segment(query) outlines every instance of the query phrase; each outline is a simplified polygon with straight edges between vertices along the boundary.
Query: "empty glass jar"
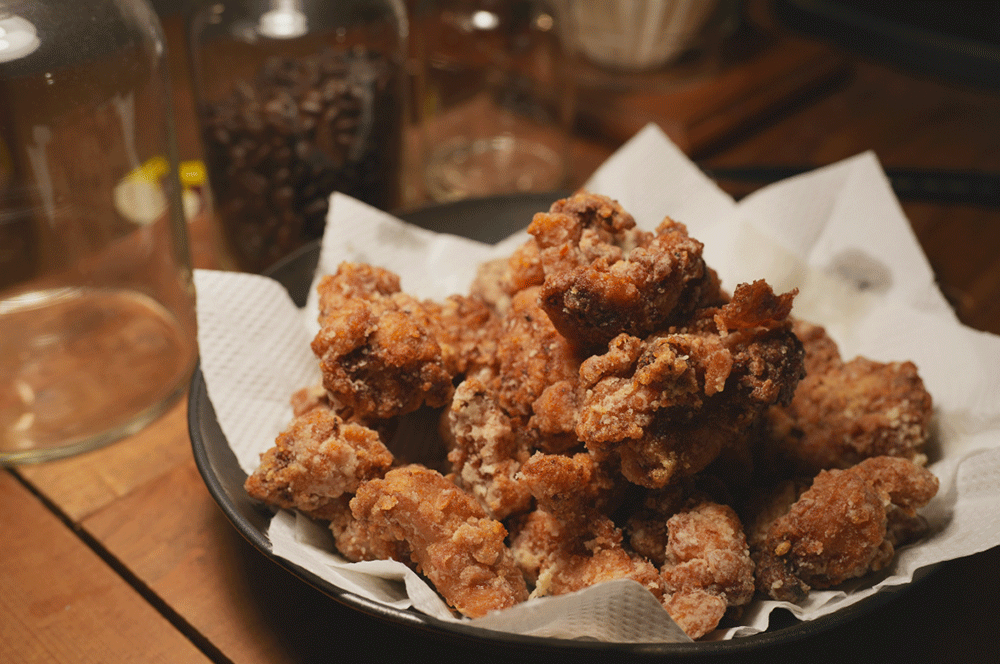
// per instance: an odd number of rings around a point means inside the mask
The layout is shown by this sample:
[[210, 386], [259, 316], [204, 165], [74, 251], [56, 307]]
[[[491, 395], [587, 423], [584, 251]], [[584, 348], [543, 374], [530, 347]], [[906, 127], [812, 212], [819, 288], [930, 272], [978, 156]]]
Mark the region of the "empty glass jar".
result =
[[14, 463], [50, 459], [99, 446], [135, 432], [162, 413], [185, 390], [196, 356], [194, 298], [184, 220], [181, 212], [164, 41], [158, 20], [145, 0], [82, 0], [72, 3], [47, 0], [0, 2], [0, 463]]
[[224, 0], [200, 4], [189, 16], [189, 46], [208, 174], [219, 221], [235, 268], [258, 273], [301, 245], [323, 236], [329, 195], [336, 190], [385, 210], [400, 204], [407, 24], [405, 8], [399, 0], [339, 0], [333, 3], [298, 0]]
[[426, 0], [420, 2], [413, 22], [422, 66], [417, 88], [419, 114], [421, 119], [423, 184], [429, 197], [437, 201], [451, 201], [465, 198], [555, 190], [567, 186], [575, 96], [571, 49], [565, 11], [558, 11], [560, 4], [549, 0]]

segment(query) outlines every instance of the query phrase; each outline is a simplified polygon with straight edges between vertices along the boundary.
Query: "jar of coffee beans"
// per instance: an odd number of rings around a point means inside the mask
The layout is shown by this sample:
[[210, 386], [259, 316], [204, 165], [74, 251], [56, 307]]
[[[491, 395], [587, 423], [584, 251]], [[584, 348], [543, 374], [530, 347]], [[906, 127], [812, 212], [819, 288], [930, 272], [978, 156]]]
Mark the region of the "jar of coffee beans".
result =
[[331, 3], [300, 0], [226, 0], [201, 4], [188, 15], [189, 52], [209, 182], [227, 251], [236, 269], [260, 273], [295, 249], [322, 236], [331, 192], [339, 191], [384, 210], [400, 204], [407, 19], [401, 0], [340, 0]]

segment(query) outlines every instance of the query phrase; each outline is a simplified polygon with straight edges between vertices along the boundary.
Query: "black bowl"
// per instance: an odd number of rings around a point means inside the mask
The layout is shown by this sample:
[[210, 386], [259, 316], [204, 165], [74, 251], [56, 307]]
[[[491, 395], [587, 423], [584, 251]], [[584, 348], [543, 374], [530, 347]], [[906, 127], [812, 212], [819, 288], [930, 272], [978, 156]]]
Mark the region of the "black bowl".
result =
[[[830, 615], [808, 622], [797, 621], [787, 612], [777, 611], [771, 615], [771, 627], [764, 633], [725, 641], [688, 643], [614, 644], [543, 637], [530, 637], [484, 629], [461, 623], [444, 622], [413, 610], [398, 610], [341, 589], [288, 561], [273, 554], [267, 532], [273, 512], [249, 498], [243, 488], [246, 478], [219, 425], [200, 370], [196, 370], [191, 383], [188, 414], [190, 436], [196, 463], [210, 493], [239, 532], [259, 551], [281, 567], [343, 604], [379, 619], [457, 637], [497, 644], [519, 645], [534, 650], [557, 650], [565, 654], [582, 651], [624, 653], [634, 657], [653, 656], [659, 659], [697, 655], [748, 653], [777, 644], [786, 644], [813, 636], [872, 612], [892, 600], [912, 584], [882, 591]], [[500, 196], [436, 205], [399, 215], [403, 220], [440, 232], [447, 232], [486, 242], [496, 242], [527, 226], [535, 212], [547, 209], [550, 203], [567, 192]], [[319, 244], [315, 243], [304, 247], [275, 265], [267, 274], [284, 285], [298, 306], [304, 306], [319, 256]]]

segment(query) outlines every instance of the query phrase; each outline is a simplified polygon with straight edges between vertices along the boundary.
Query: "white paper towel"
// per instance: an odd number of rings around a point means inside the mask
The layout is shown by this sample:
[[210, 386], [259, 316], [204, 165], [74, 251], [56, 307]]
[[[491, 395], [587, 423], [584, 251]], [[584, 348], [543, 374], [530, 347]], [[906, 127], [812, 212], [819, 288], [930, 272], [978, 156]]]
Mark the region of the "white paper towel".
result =
[[[764, 277], [778, 292], [798, 287], [794, 315], [824, 325], [848, 360], [858, 353], [881, 361], [914, 360], [934, 400], [935, 416], [930, 469], [942, 480], [939, 494], [925, 510], [932, 532], [924, 542], [900, 550], [892, 567], [847, 589], [814, 592], [800, 605], [758, 600], [747, 610], [740, 628], [716, 631], [712, 638], [729, 638], [766, 630], [769, 611], [784, 605], [804, 621], [825, 615], [887, 587], [909, 582], [918, 568], [1000, 546], [1000, 414], [1000, 337], [961, 326], [934, 283], [934, 276], [875, 156], [869, 153], [769, 186], [736, 203], [704, 175], [656, 126], [649, 126], [620, 149], [593, 176], [586, 188], [616, 198], [643, 228], [652, 229], [667, 215], [687, 225], [691, 235], [705, 243], [705, 260], [718, 271], [726, 288]], [[309, 344], [317, 328], [315, 298], [299, 311], [276, 282], [258, 276], [198, 270], [196, 274], [201, 368], [220, 424], [243, 469], [250, 474], [292, 416], [288, 399], [293, 390], [319, 382], [319, 372]], [[421, 298], [467, 292], [480, 262], [508, 254], [528, 237], [523, 232], [493, 247], [416, 228], [344, 195], [333, 195], [317, 275], [333, 272], [342, 260], [369, 262], [399, 273], [403, 289]], [[647, 592], [633, 582], [613, 582], [564, 597], [537, 600], [470, 622], [491, 629], [536, 635], [641, 643], [686, 640]], [[269, 533], [275, 552], [337, 586], [397, 608], [413, 607], [443, 620], [456, 620], [435, 592], [405, 566], [389, 561], [350, 564], [335, 553], [328, 532], [305, 519], [282, 513], [273, 519]]]

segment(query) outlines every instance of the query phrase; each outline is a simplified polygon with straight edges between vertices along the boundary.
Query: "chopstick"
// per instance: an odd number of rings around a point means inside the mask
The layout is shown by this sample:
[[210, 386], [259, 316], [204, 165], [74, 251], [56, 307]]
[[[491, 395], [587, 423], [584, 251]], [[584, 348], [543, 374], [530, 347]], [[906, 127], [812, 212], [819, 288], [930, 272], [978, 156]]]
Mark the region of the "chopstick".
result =
[[[899, 200], [914, 202], [918, 201], [942, 203], [975, 205], [987, 207], [1000, 207], [1000, 173], [983, 171], [889, 167], [884, 169]], [[812, 166], [780, 165], [768, 165], [737, 167], [712, 167], [703, 165], [702, 170], [710, 177], [718, 181], [728, 181], [764, 185], [813, 170]]]

